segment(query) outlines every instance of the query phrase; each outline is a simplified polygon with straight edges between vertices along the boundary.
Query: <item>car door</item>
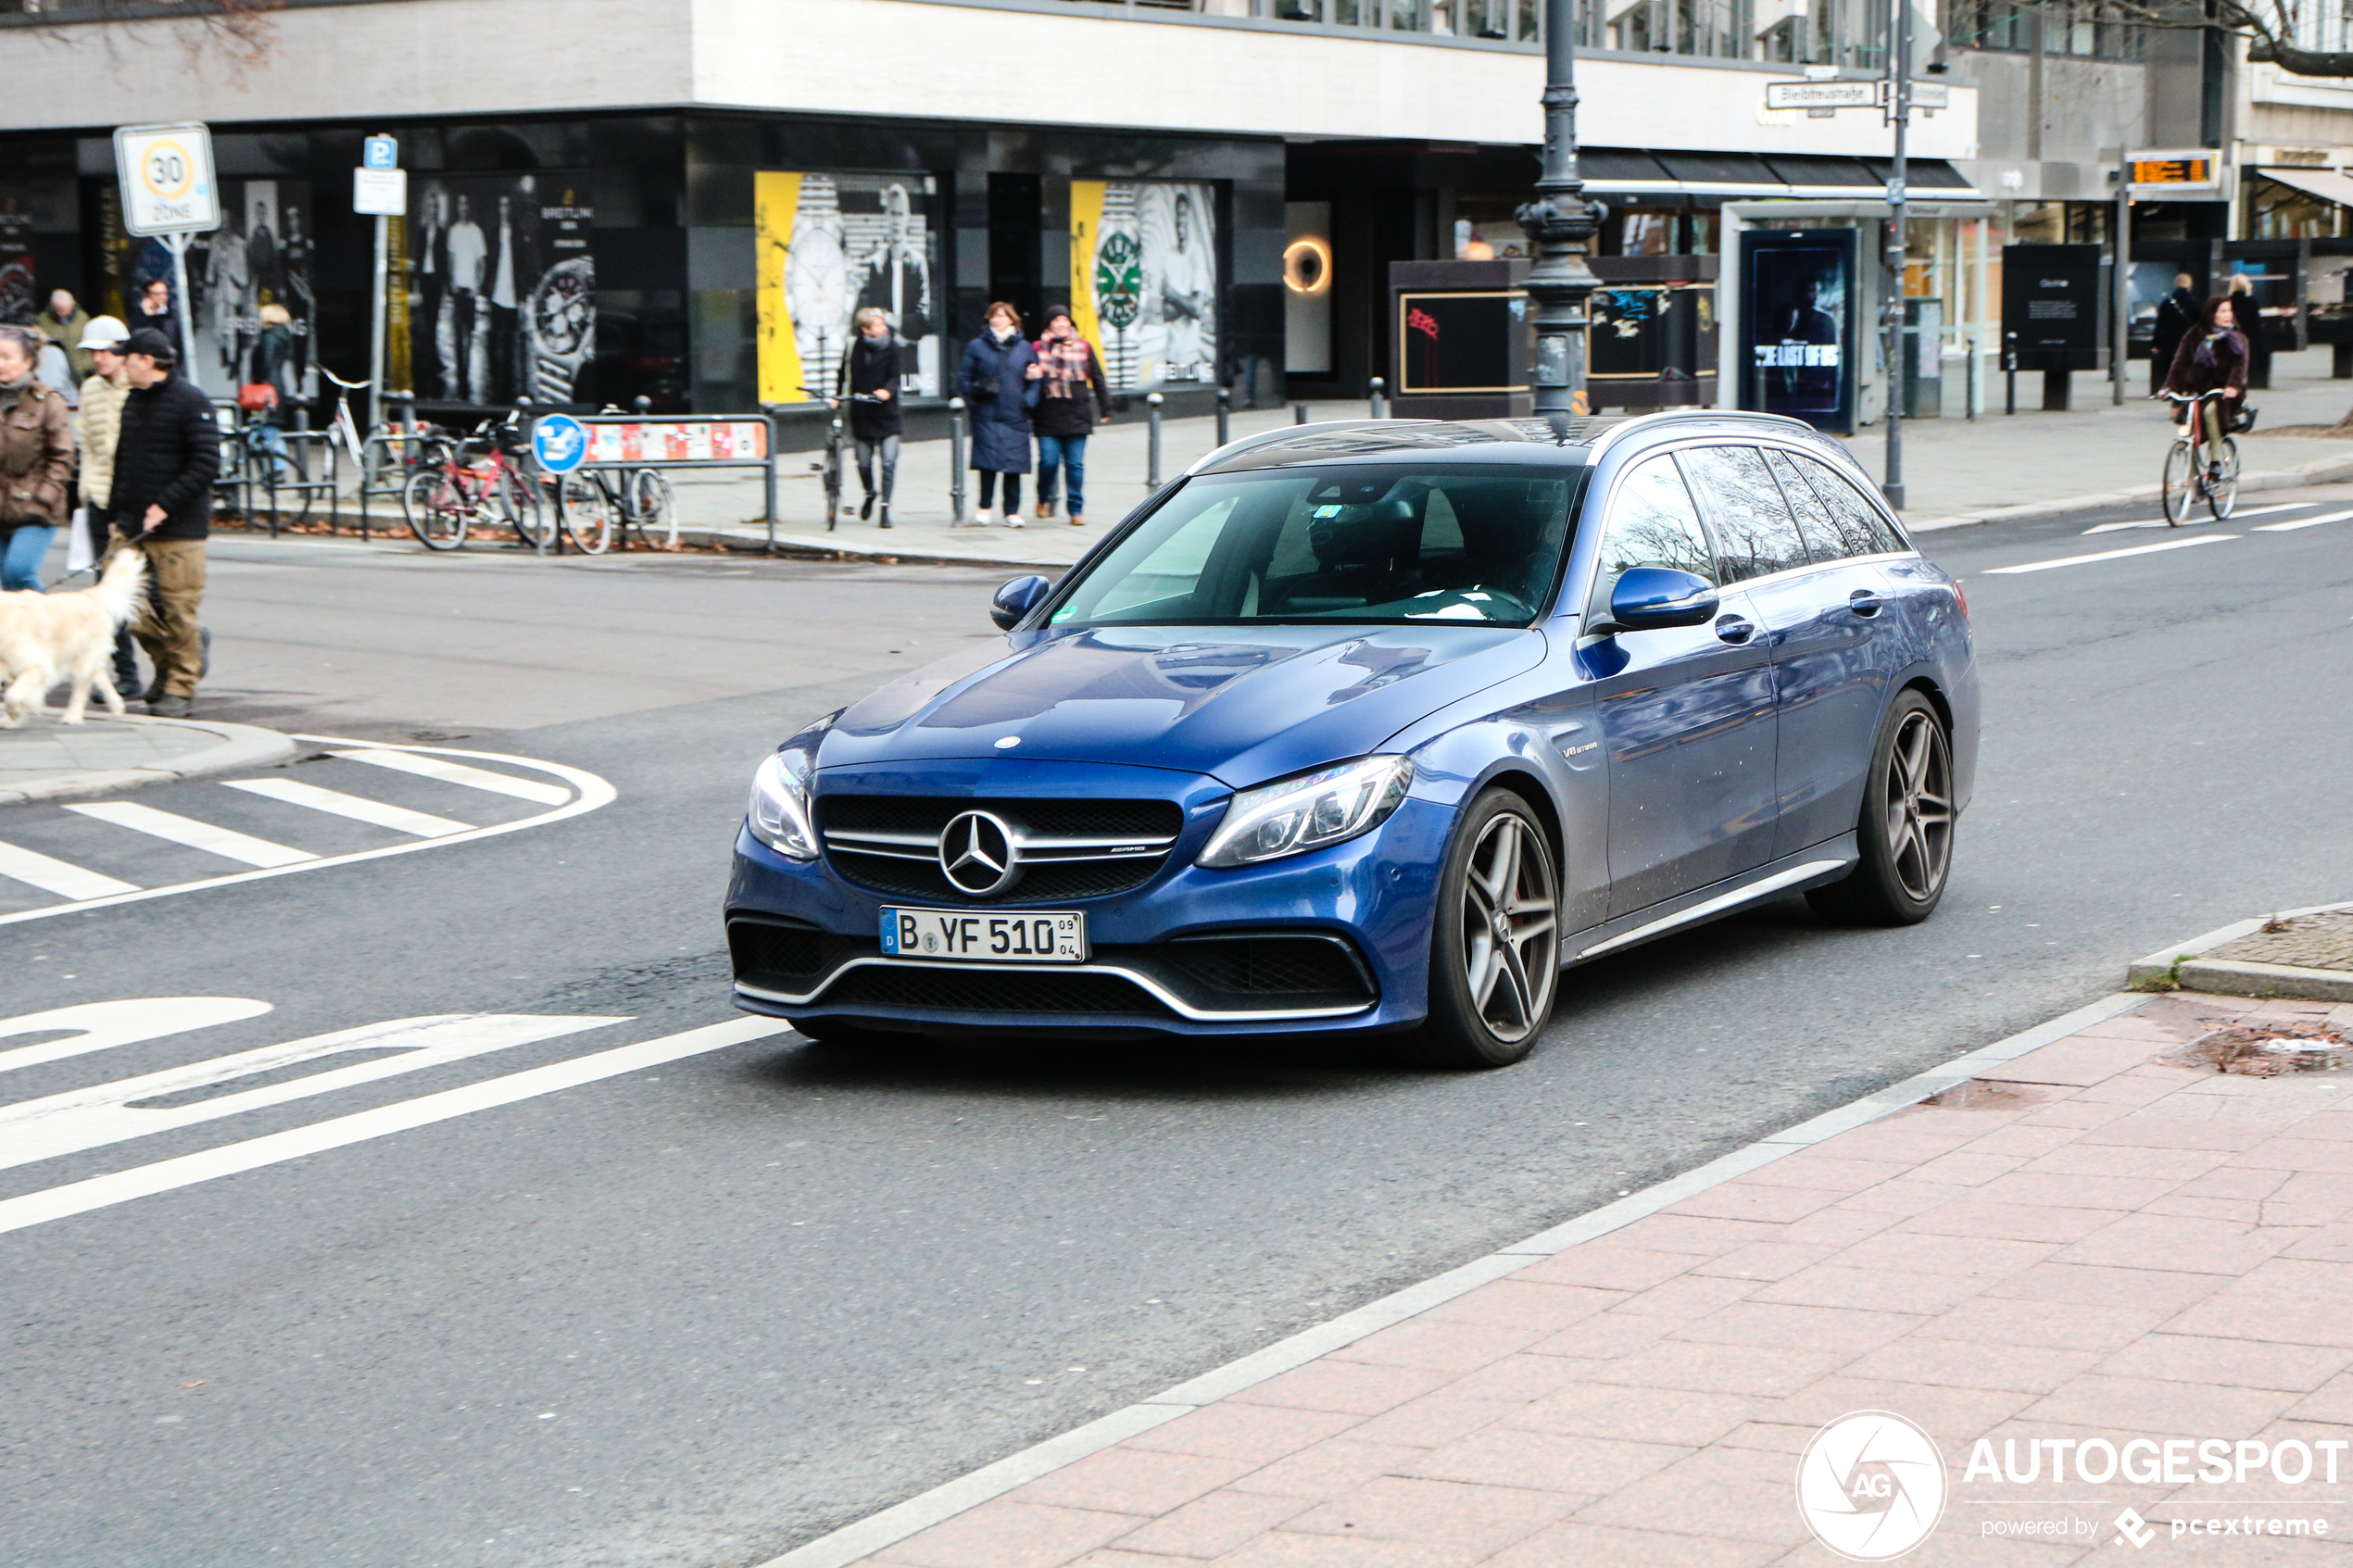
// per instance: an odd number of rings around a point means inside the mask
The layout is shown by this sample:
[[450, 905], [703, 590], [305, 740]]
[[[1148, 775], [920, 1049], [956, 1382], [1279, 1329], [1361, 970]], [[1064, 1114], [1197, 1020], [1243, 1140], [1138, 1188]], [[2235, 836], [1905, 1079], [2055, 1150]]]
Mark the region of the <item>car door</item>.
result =
[[1777, 688], [1781, 694], [1781, 755], [1801, 760], [1803, 785], [1783, 776], [1777, 854], [1790, 855], [1854, 829], [1858, 819], [1871, 751], [1895, 679], [1909, 659], [1899, 596], [1885, 571], [1888, 551], [1905, 548], [1900, 536], [1854, 488], [1827, 465], [1803, 454], [1769, 450], [1768, 458], [1808, 541], [1816, 568], [1787, 582], [1780, 597], [1789, 625], [1774, 628]]
[[1592, 681], [1609, 774], [1609, 915], [1613, 919], [1750, 870], [1768, 859], [1772, 846], [1775, 716], [1768, 652], [1744, 595], [1729, 596], [1711, 622], [1688, 627], [1622, 631], [1608, 617], [1609, 596], [1622, 571], [1639, 566], [1668, 567], [1717, 581], [1718, 570], [1697, 508], [1673, 453], [1639, 459], [1611, 492], [1578, 651], [1582, 671]]

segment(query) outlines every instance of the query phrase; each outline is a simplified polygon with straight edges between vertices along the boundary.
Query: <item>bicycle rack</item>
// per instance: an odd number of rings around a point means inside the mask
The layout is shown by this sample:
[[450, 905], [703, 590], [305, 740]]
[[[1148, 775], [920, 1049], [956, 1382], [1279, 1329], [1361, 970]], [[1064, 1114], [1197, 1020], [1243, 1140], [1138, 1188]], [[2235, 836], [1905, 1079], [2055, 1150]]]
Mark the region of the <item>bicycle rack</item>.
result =
[[309, 518], [316, 495], [326, 495], [330, 527], [339, 521], [340, 453], [332, 432], [277, 429], [279, 449], [273, 450], [251, 432], [268, 421], [250, 418], [226, 433], [223, 445], [233, 458], [214, 482], [216, 495], [225, 495], [249, 527], [258, 521], [257, 492], [267, 500], [270, 536], [276, 537], [283, 524], [283, 496], [302, 497], [296, 524]]

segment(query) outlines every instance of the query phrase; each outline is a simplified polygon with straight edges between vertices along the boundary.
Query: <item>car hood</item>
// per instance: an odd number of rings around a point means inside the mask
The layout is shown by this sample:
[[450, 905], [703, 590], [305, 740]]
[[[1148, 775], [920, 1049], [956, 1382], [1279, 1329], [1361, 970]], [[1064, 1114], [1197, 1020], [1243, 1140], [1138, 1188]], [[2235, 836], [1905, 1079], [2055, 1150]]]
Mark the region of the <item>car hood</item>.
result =
[[925, 759], [993, 758], [1148, 765], [1214, 776], [1237, 788], [1367, 751], [1429, 712], [1535, 665], [1544, 654], [1541, 633], [1525, 629], [1417, 624], [1403, 626], [1111, 627], [1065, 633], [1023, 633], [983, 644], [891, 683], [843, 711], [823, 739], [819, 767]]

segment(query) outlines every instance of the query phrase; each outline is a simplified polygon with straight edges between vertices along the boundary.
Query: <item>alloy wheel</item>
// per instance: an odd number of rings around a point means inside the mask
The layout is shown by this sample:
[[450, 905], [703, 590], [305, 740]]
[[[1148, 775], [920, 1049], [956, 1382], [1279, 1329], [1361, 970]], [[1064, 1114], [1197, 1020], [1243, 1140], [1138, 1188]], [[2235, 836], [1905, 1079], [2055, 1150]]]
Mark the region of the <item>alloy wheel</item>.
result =
[[1487, 824], [1470, 856], [1460, 912], [1463, 959], [1469, 997], [1483, 1024], [1498, 1040], [1511, 1044], [1525, 1038], [1546, 1014], [1557, 970], [1556, 890], [1550, 858], [1531, 823], [1515, 812], [1504, 812]]
[[1926, 711], [1906, 714], [1894, 739], [1888, 759], [1886, 826], [1890, 865], [1907, 896], [1918, 901], [1929, 901], [1940, 892], [1949, 868], [1954, 821], [1949, 750], [1940, 727]]

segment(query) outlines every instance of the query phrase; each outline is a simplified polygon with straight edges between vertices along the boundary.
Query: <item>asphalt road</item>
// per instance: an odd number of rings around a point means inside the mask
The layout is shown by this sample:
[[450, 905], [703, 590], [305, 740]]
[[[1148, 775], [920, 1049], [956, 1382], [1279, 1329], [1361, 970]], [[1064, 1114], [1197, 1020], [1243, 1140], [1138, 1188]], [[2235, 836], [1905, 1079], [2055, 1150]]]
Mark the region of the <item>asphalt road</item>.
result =
[[[7, 1342], [0, 1438], [0, 1564], [95, 1567], [749, 1563], [1040, 1438], [2113, 988], [2128, 958], [2246, 914], [2353, 895], [2342, 682], [2353, 660], [2353, 519], [2282, 533], [2254, 527], [2353, 507], [2339, 489], [2249, 500], [2331, 502], [2184, 532], [2082, 530], [2147, 510], [1933, 534], [1929, 550], [1967, 580], [1986, 687], [1983, 768], [1940, 915], [1908, 932], [1826, 931], [1793, 901], [1576, 971], [1542, 1048], [1512, 1071], [1471, 1077], [1406, 1073], [1309, 1045], [829, 1050], [782, 1034], [0, 1234]], [[0, 1172], [0, 1202], [730, 1020], [717, 904], [750, 763], [794, 723], [985, 628], [988, 572], [682, 561], [551, 564], [238, 544], [219, 546], [211, 609], [222, 667], [208, 712], [563, 762], [611, 783], [610, 805], [502, 835], [8, 925], [0, 1020], [76, 1003], [167, 996], [247, 998], [268, 1013], [7, 1072], [8, 1051], [57, 1035], [0, 1036], [0, 1117], [21, 1101], [384, 1020], [476, 1012], [623, 1020]], [[330, 855], [382, 831], [197, 782], [139, 794], [137, 802]], [[334, 759], [291, 764], [281, 776], [477, 822], [447, 786]], [[125, 853], [57, 807], [0, 812], [0, 838], [67, 858]], [[2222, 541], [2015, 575], [1988, 569], [2227, 533]]]

